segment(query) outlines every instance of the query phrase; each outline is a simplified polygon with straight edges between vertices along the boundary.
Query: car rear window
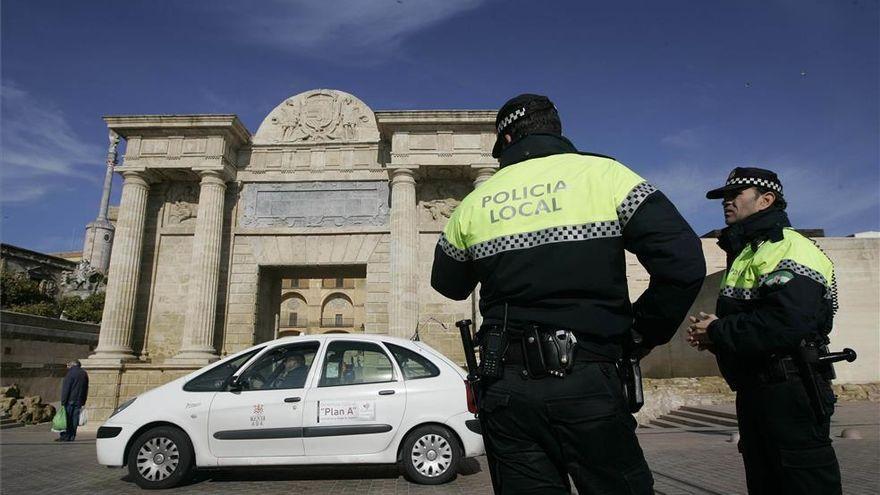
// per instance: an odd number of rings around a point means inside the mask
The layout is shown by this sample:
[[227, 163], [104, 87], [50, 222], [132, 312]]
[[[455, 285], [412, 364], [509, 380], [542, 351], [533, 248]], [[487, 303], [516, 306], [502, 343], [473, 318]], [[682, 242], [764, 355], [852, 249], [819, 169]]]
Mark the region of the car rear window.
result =
[[385, 344], [391, 352], [401, 369], [406, 380], [435, 377], [441, 373], [438, 367], [425, 357], [413, 351], [397, 345], [385, 342]]

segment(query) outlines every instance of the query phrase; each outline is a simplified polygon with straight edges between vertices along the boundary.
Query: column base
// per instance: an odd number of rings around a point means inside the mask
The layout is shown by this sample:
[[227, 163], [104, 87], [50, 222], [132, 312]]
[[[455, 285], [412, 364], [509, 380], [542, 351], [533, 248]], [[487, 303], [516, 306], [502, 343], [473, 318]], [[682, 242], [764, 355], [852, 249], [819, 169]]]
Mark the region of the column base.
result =
[[220, 359], [220, 357], [213, 351], [183, 351], [164, 362], [168, 364], [181, 365], [207, 365]]
[[133, 362], [137, 362], [138, 358], [131, 353], [125, 352], [115, 352], [97, 351], [85, 359], [81, 360], [81, 363], [84, 368], [99, 366], [120, 366], [125, 363]]

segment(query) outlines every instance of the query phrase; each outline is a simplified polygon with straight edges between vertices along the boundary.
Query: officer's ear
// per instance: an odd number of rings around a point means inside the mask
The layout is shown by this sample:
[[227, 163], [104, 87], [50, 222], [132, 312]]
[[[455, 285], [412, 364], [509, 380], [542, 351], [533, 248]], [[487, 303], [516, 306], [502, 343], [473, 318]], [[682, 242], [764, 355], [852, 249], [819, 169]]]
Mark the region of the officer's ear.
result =
[[775, 193], [771, 191], [767, 191], [762, 193], [759, 192], [757, 199], [757, 203], [758, 211], [762, 211], [772, 206], [776, 201], [777, 197]]
[[509, 145], [512, 141], [512, 136], [509, 134], [504, 134], [504, 138], [507, 144]]

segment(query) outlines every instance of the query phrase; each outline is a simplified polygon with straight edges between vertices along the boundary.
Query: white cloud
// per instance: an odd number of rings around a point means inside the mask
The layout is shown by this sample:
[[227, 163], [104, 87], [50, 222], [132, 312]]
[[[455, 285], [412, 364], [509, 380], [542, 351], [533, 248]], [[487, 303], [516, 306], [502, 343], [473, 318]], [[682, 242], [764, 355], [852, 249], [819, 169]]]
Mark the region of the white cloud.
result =
[[52, 180], [58, 177], [96, 179], [94, 166], [103, 166], [102, 151], [99, 146], [84, 142], [78, 138], [63, 113], [47, 101], [37, 99], [26, 91], [9, 82], [3, 82], [0, 91], [2, 102], [2, 126], [0, 130], [0, 177], [2, 181], [2, 202], [26, 202], [39, 199], [58, 183]]
[[702, 141], [700, 138], [700, 131], [697, 129], [684, 129], [684, 130], [666, 136], [661, 139], [661, 143], [670, 147], [688, 150], [692, 150], [700, 148], [702, 145]]
[[[273, 0], [260, 4], [260, 8], [236, 18], [240, 34], [254, 41], [282, 49], [294, 51], [310, 51], [315, 56], [365, 54], [380, 56], [389, 53], [408, 35], [459, 14], [476, 8], [488, 0], [347, 0], [325, 1], [299, 0]], [[230, 9], [241, 10], [241, 2], [226, 5]]]

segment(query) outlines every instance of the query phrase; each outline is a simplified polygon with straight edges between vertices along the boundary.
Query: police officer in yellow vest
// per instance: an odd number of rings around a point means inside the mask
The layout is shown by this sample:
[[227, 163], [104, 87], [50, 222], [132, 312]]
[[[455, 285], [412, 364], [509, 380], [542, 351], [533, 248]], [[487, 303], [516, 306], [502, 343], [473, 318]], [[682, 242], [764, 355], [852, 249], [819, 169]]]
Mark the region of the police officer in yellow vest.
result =
[[[436, 247], [431, 286], [450, 299], [464, 300], [480, 282], [480, 309], [484, 320], [477, 338], [481, 346], [480, 417], [495, 493], [569, 494], [569, 474], [582, 494], [652, 494], [653, 479], [634, 432], [636, 425], [625, 401], [615, 362], [632, 343], [631, 329], [644, 336], [640, 355], [670, 339], [696, 297], [706, 272], [699, 239], [666, 197], [633, 171], [607, 156], [580, 152], [561, 133], [561, 123], [555, 106], [545, 96], [527, 94], [510, 99], [496, 117], [497, 141], [492, 155], [500, 160], [500, 170], [466, 197], [452, 214]], [[633, 305], [628, 296], [624, 250], [634, 252], [652, 277], [648, 288]]]
[[841, 490], [839, 467], [829, 436], [829, 424], [835, 398], [830, 386], [831, 366], [815, 366], [811, 378], [802, 373], [800, 358], [804, 346], [825, 346], [837, 306], [833, 264], [814, 243], [791, 228], [785, 209], [782, 184], [774, 172], [758, 168], [735, 168], [724, 185], [707, 193], [708, 199], [722, 199], [726, 225], [719, 239], [719, 246], [727, 253], [728, 267], [723, 279], [715, 314], [692, 316], [688, 339], [692, 346], [714, 352], [723, 375], [737, 395], [736, 407], [749, 494], [840, 494]]

